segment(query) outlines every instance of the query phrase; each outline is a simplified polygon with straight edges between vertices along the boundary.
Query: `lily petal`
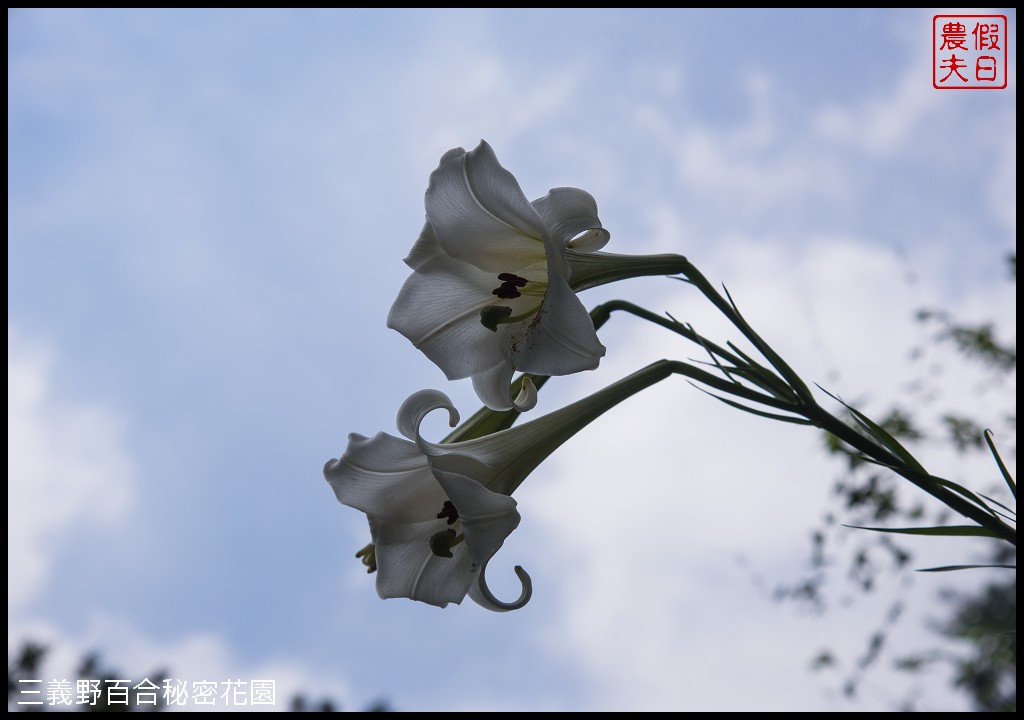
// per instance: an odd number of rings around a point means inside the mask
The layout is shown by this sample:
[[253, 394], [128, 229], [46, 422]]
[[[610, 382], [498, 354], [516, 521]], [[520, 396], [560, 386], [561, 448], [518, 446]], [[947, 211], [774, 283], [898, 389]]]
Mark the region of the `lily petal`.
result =
[[438, 510], [446, 499], [430, 470], [428, 460], [416, 444], [380, 432], [371, 439], [355, 433], [350, 434], [347, 449], [340, 459], [329, 460], [324, 466], [324, 474], [340, 502], [372, 516], [394, 523], [412, 523], [434, 519]]
[[476, 581], [470, 586], [469, 595], [476, 603], [489, 610], [496, 612], [505, 612], [520, 609], [526, 605], [532, 597], [532, 582], [528, 573], [520, 566], [515, 566], [515, 572], [522, 584], [522, 590], [518, 599], [511, 602], [503, 602], [497, 599], [488, 588], [485, 575], [487, 565], [486, 561], [480, 568]]
[[422, 440], [419, 430], [421, 423], [429, 413], [437, 409], [446, 409], [449, 414], [449, 426], [454, 427], [460, 422], [460, 415], [449, 397], [441, 391], [430, 389], [425, 389], [414, 393], [405, 400], [399, 409], [396, 422], [398, 430], [412, 442], [419, 444]]
[[[473, 375], [473, 387], [479, 399], [489, 408], [495, 410], [506, 410], [515, 407], [510, 395], [510, 385], [514, 371], [512, 363], [503, 359], [498, 364], [491, 368]], [[532, 404], [531, 407], [517, 408], [524, 411], [532, 408]], [[534, 406], [537, 400], [534, 398]]]
[[607, 350], [599, 340], [588, 311], [563, 278], [556, 274], [549, 274], [549, 284], [543, 305], [537, 317], [529, 327], [525, 337], [514, 340], [507, 352], [516, 370], [541, 375], [564, 375], [596, 368]]
[[523, 375], [521, 381], [520, 390], [516, 398], [513, 402], [514, 407], [520, 412], [525, 412], [534, 408], [538, 401], [538, 388], [528, 375]]
[[442, 157], [438, 168], [432, 173], [425, 197], [427, 217], [444, 251], [451, 256], [493, 273], [509, 272], [533, 263], [544, 251], [543, 242], [547, 232], [539, 215], [526, 198], [514, 176], [501, 166], [492, 149], [484, 140], [477, 148], [467, 153], [461, 148], [450, 150]]
[[479, 481], [458, 473], [441, 470], [435, 466], [434, 475], [458, 511], [472, 568], [476, 569], [498, 551], [507, 537], [518, 527], [521, 517], [516, 508], [517, 504], [514, 498], [487, 490]]
[[[471, 265], [443, 255], [425, 260], [405, 282], [388, 315], [387, 326], [398, 331], [407, 338], [444, 372], [448, 379], [459, 379], [471, 376], [503, 361], [501, 350], [492, 332], [481, 324], [480, 312], [497, 300], [491, 291], [497, 284], [497, 277]], [[422, 256], [416, 248], [426, 249], [427, 244], [417, 243], [409, 257], [419, 261]]]
[[441, 256], [445, 254], [438, 241], [429, 222], [426, 222], [417, 240], [414, 244], [404, 261], [411, 269], [415, 270], [419, 268], [429, 260]]
[[429, 549], [429, 538], [440, 529], [437, 521], [412, 524], [384, 523], [371, 518], [370, 522], [374, 540], [378, 569], [376, 583], [378, 595], [382, 598], [408, 598], [444, 608], [449, 602], [460, 603], [477, 579], [469, 562], [467, 543], [462, 543], [452, 548], [452, 558], [435, 556]]
[[548, 194], [532, 202], [544, 223], [550, 230], [550, 234], [562, 251], [568, 247], [580, 252], [591, 252], [599, 250], [610, 240], [610, 233], [602, 227], [597, 211], [596, 201], [590, 194], [577, 188], [563, 187], [550, 190]]

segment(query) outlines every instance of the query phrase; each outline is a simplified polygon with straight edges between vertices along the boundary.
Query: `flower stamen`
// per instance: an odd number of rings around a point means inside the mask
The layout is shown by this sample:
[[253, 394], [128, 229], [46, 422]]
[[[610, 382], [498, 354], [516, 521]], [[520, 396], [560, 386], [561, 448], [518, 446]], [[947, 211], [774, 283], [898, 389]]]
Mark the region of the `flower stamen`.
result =
[[480, 318], [481, 324], [492, 332], [496, 332], [498, 324], [506, 321], [512, 315], [512, 308], [500, 305], [492, 305], [482, 309], [480, 313]]
[[443, 505], [442, 510], [435, 516], [439, 519], [447, 519], [448, 526], [454, 524], [459, 518], [458, 512], [454, 505], [450, 500], [446, 500]]
[[453, 529], [449, 528], [431, 536], [429, 540], [429, 546], [431, 551], [435, 556], [447, 558], [452, 558], [453, 556], [451, 549], [461, 543], [464, 539], [464, 534], [457, 534]]
[[503, 272], [498, 275], [498, 279], [503, 283], [491, 292], [500, 299], [513, 299], [521, 296], [519, 289], [527, 285], [528, 280], [512, 273]]
[[510, 307], [499, 305], [489, 306], [481, 310], [480, 316], [481, 322], [484, 326], [493, 332], [497, 332], [497, 326], [501, 324], [510, 324], [522, 321], [530, 318], [536, 315], [540, 307], [540, 304], [532, 307], [527, 311], [514, 316]]
[[367, 567], [367, 573], [374, 573], [377, 569], [377, 565], [375, 555], [375, 545], [370, 543], [356, 553], [355, 557], [361, 559], [362, 563]]

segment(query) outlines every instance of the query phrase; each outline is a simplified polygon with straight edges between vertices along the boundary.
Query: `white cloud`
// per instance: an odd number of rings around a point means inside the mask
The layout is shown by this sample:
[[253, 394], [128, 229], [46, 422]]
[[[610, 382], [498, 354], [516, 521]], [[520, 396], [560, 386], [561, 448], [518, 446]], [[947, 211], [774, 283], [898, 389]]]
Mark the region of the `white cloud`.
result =
[[36, 597], [43, 591], [57, 554], [72, 535], [83, 527], [111, 527], [126, 515], [132, 507], [134, 464], [124, 445], [124, 421], [117, 412], [100, 404], [63, 399], [54, 379], [57, 358], [53, 350], [34, 339], [27, 338], [9, 318], [8, 341], [8, 428], [9, 618], [29, 608]]
[[1005, 127], [993, 130], [992, 135], [993, 141], [997, 143], [997, 156], [992, 168], [986, 194], [989, 204], [988, 209], [1004, 226], [1010, 232], [1015, 234], [1016, 222], [1016, 128], [1014, 116]]
[[[137, 684], [145, 673], [167, 668], [171, 678], [190, 682], [270, 679], [276, 683], [277, 710], [286, 710], [292, 697], [300, 692], [313, 701], [329, 697], [351, 711], [349, 688], [334, 673], [324, 672], [284, 656], [264, 656], [257, 660], [239, 657], [222, 635], [195, 631], [169, 642], [156, 639], [127, 620], [95, 607], [87, 611], [88, 622], [73, 629], [37, 610], [35, 605], [47, 596], [47, 583], [57, 561], [87, 528], [113, 532], [124, 525], [135, 504], [136, 463], [125, 443], [127, 422], [121, 413], [100, 401], [67, 398], [58, 380], [61, 365], [66, 362], [53, 347], [24, 333], [9, 317], [8, 338], [8, 519], [9, 655], [17, 652], [29, 640], [49, 647], [43, 667], [47, 677], [73, 678], [85, 654], [99, 652], [103, 667], [125, 672]], [[233, 710], [223, 703], [212, 709]]]
[[[351, 689], [333, 673], [323, 671], [283, 657], [266, 657], [256, 660], [240, 657], [221, 636], [215, 633], [192, 633], [170, 642], [157, 640], [120, 618], [100, 613], [86, 627], [70, 633], [58, 624], [37, 620], [24, 624], [19, 639], [30, 639], [48, 648], [42, 667], [44, 678], [76, 678], [82, 659], [88, 654], [98, 654], [100, 669], [115, 671], [134, 686], [146, 679], [156, 683], [158, 673], [164, 672], [175, 685], [182, 683], [188, 695], [183, 705], [168, 705], [169, 710], [193, 711], [204, 710], [225, 712], [255, 710], [287, 711], [294, 696], [299, 693], [312, 702], [328, 698], [346, 710], [355, 710], [350, 701]], [[250, 681], [273, 680], [275, 698], [272, 706], [252, 706], [244, 694], [236, 698], [222, 694], [232, 683], [241, 680], [248, 689]], [[191, 694], [194, 682], [215, 682], [218, 688], [214, 706], [198, 706]]]
[[904, 150], [924, 122], [934, 118], [932, 111], [943, 99], [943, 93], [936, 92], [930, 83], [930, 25], [920, 21], [908, 35], [906, 42], [909, 61], [902, 63], [895, 75], [897, 80], [880, 96], [872, 96], [858, 106], [830, 106], [816, 110], [812, 116], [811, 125], [815, 133], [821, 138], [850, 144], [875, 156], [883, 156]]

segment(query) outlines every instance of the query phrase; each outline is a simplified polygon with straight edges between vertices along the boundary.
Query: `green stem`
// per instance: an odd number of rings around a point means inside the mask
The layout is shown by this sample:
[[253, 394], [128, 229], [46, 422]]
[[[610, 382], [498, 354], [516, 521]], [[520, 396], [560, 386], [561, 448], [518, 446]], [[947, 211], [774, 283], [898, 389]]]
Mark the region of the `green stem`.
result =
[[567, 250], [564, 257], [571, 270], [570, 285], [576, 293], [601, 285], [625, 279], [654, 276], [672, 276], [681, 274], [689, 264], [684, 257], [672, 254], [646, 255], [621, 255], [603, 252], [585, 253]]
[[1015, 546], [1016, 542], [1016, 529], [1007, 525], [996, 516], [971, 503], [959, 495], [941, 486], [922, 477], [922, 473], [909, 467], [899, 458], [877, 444], [834, 416], [815, 402], [804, 404], [799, 412], [816, 426], [830, 433], [874, 460], [888, 467], [953, 510], [992, 531]]
[[[931, 480], [931, 476], [907, 465], [902, 459], [831, 414], [817, 403], [807, 386], [782, 358], [748, 325], [732, 304], [715, 291], [699, 271], [691, 267], [686, 272], [687, 276], [741, 331], [756, 346], [788, 384], [789, 392], [771, 397], [750, 389], [734, 381], [725, 380], [685, 363], [673, 362], [673, 371], [729, 394], [803, 417], [816, 427], [830, 433], [863, 453], [868, 457], [888, 467], [956, 512], [991, 530], [1012, 544], [1016, 546], [1016, 531], [993, 514]], [[752, 365], [752, 361], [742, 359], [699, 335], [690, 328], [625, 301], [615, 300], [596, 307], [591, 315], [602, 318], [602, 324], [614, 310], [625, 311], [679, 334], [740, 368]], [[753, 365], [746, 377], [765, 377], [771, 375], [768, 369]]]
[[[599, 310], [603, 316], [610, 316], [610, 312], [618, 310], [626, 312], [670, 330], [688, 339], [704, 348], [713, 359], [720, 370], [729, 378], [731, 371], [742, 375], [779, 399], [798, 399], [787, 384], [768, 371], [761, 373], [753, 373], [744, 372], [745, 367], [749, 367], [751, 363], [748, 358], [737, 355], [700, 335], [690, 327], [668, 317], [661, 316], [623, 300], [612, 300], [597, 307], [591, 313], [592, 317]], [[721, 358], [734, 366], [726, 369], [717, 361]]]
[[740, 314], [734, 304], [718, 293], [700, 271], [688, 261], [685, 261], [685, 268], [682, 272], [690, 283], [699, 289], [747, 338], [764, 356], [803, 400], [813, 402], [813, 395], [805, 383], [789, 366], [753, 329]]
[[[720, 358], [732, 364], [732, 369], [716, 363], [727, 379], [721, 378], [686, 362], [661, 360], [616, 383], [627, 397], [655, 384], [671, 374], [677, 374], [735, 397], [792, 414], [835, 436], [877, 462], [888, 467], [956, 512], [991, 530], [1015, 546], [1017, 531], [994, 515], [934, 481], [933, 477], [909, 466], [906, 462], [830, 413], [818, 404], [808, 387], [796, 373], [749, 325], [730, 301], [717, 292], [700, 272], [681, 256], [655, 256], [658, 274], [672, 263], [731, 321], [771, 364], [778, 376], [741, 353], [736, 354], [704, 338], [689, 327], [625, 301], [614, 300], [595, 307], [590, 313], [596, 330], [609, 320], [613, 311], [624, 311], [668, 329], [701, 346], [714, 358]], [[468, 440], [511, 427], [520, 414], [517, 410], [495, 411], [483, 408], [447, 437], [444, 442]], [[731, 373], [739, 374], [772, 394], [760, 392], [731, 379]], [[538, 389], [548, 380], [548, 376], [529, 375]], [[513, 384], [513, 397], [518, 392], [522, 377]]]

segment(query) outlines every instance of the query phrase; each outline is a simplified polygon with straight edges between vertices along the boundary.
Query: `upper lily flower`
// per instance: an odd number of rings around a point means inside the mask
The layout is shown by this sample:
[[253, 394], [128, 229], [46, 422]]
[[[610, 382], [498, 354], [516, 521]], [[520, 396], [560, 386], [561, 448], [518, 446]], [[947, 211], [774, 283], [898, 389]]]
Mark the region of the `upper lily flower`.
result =
[[570, 286], [572, 271], [566, 259], [567, 252], [592, 253], [607, 244], [610, 234], [601, 226], [594, 197], [577, 188], [558, 188], [530, 203], [513, 175], [501, 166], [491, 147], [483, 141], [470, 153], [458, 147], [444, 154], [432, 175], [425, 196], [426, 224], [405, 262], [415, 271], [401, 290], [389, 314], [388, 325], [405, 335], [452, 379], [471, 377], [480, 399], [491, 409], [529, 409], [536, 401], [535, 395], [511, 399], [509, 388], [514, 371], [545, 375], [563, 375], [596, 368], [605, 353], [588, 313]]
[[532, 591], [528, 575], [517, 566], [516, 570], [524, 587], [519, 599], [510, 603], [499, 602], [489, 591], [484, 576], [486, 564], [521, 521], [512, 493], [548, 455], [590, 422], [621, 401], [673, 373], [672, 364], [662, 360], [590, 396], [533, 421], [477, 438], [471, 419], [452, 434], [472, 439], [431, 443], [420, 434], [421, 420], [434, 409], [447, 409], [453, 428], [460, 419], [449, 398], [437, 390], [415, 392], [401, 407], [396, 424], [406, 440], [381, 432], [371, 438], [352, 433], [343, 457], [326, 462], [324, 474], [340, 502], [366, 513], [373, 542], [357, 554], [372, 571], [377, 570], [377, 591], [382, 598], [405, 597], [442, 607], [451, 602], [460, 603], [467, 593], [482, 606], [497, 611], [515, 610], [528, 602]]

